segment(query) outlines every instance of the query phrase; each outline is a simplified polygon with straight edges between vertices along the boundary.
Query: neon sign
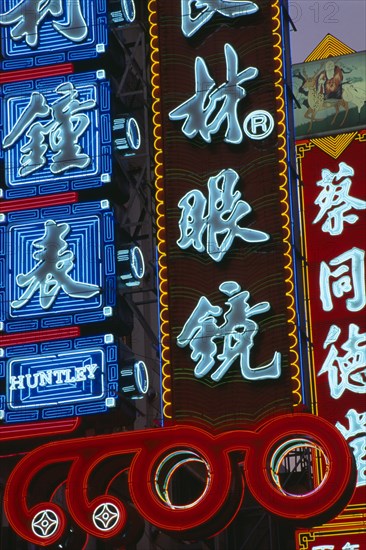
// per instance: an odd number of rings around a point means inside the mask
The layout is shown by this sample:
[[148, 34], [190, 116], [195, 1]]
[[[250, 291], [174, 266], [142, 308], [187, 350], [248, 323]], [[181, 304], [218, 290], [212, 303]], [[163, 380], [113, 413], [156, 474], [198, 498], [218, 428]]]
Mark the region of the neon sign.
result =
[[72, 339], [56, 340], [24, 345], [8, 346], [2, 349], [2, 356], [0, 360], [0, 379], [6, 387], [5, 400], [0, 400], [4, 405], [0, 414], [5, 423], [11, 423], [56, 418], [105, 412], [116, 404], [116, 399], [119, 389], [119, 379], [117, 357], [117, 347], [111, 334], [102, 336], [84, 337]]
[[2, 31], [3, 57], [8, 59], [2, 63], [4, 69], [38, 66], [49, 64], [61, 63], [78, 59], [93, 58], [105, 51], [107, 43], [107, 2], [90, 2], [86, 0], [55, 0], [46, 3], [39, 0], [3, 0], [0, 16], [0, 30]]
[[7, 307], [2, 310], [1, 320], [5, 330], [9, 332], [31, 330], [53, 326], [63, 326], [100, 321], [112, 315], [115, 302], [114, 288], [116, 284], [113, 222], [114, 216], [107, 200], [99, 203], [80, 203], [29, 210], [9, 212], [3, 222], [0, 232], [0, 240], [2, 247], [2, 254], [7, 267], [4, 273], [2, 282], [3, 288], [2, 295]]
[[[236, 516], [242, 501], [245, 481], [254, 498], [268, 511], [299, 523], [321, 520], [327, 510], [344, 505], [349, 498], [353, 487], [352, 462], [348, 445], [337, 429], [326, 421], [310, 415], [282, 415], [262, 425], [256, 430], [234, 430], [214, 436], [205, 430], [184, 425], [160, 429], [138, 431], [63, 441], [44, 445], [31, 452], [18, 463], [8, 480], [4, 497], [4, 508], [10, 524], [21, 537], [35, 544], [54, 544], [62, 537], [67, 525], [66, 513], [54, 501], [36, 502], [30, 508], [26, 497], [31, 483], [37, 478], [40, 483], [48, 468], [60, 463], [69, 464], [66, 476], [66, 505], [72, 518], [80, 528], [91, 535], [106, 539], [124, 533], [129, 519], [128, 507], [109, 492], [110, 481], [105, 480], [100, 494], [91, 499], [88, 490], [93, 471], [106, 463], [110, 457], [134, 455], [128, 470], [130, 498], [141, 516], [158, 528], [173, 534], [181, 534], [186, 539], [212, 535], [227, 525]], [[279, 489], [268, 466], [279, 449], [295, 439], [302, 439], [326, 455], [328, 467], [323, 479], [314, 489], [301, 495], [292, 495]], [[206, 467], [206, 482], [201, 495], [186, 506], [177, 506], [166, 491], [170, 478], [179, 464], [198, 461]], [[238, 450], [244, 461], [242, 473], [235, 460], [231, 461], [228, 456]], [[16, 502], [13, 494], [22, 494], [23, 498]], [[121, 472], [127, 469], [124, 462]], [[50, 494], [53, 488], [51, 479]]]
[[48, 16], [55, 18], [65, 16], [69, 19], [66, 26], [60, 25], [55, 19], [52, 24], [56, 31], [63, 35], [69, 40], [73, 42], [79, 42], [84, 40], [89, 32], [81, 11], [80, 0], [76, 0], [68, 6], [65, 6], [65, 14], [62, 4], [62, 0], [55, 1], [51, 6], [44, 5], [39, 1], [22, 0], [12, 9], [2, 14], [1, 13], [0, 24], [11, 27], [11, 36], [14, 41], [24, 40], [28, 46], [34, 47], [38, 45], [39, 39], [39, 26], [43, 19]]
[[323, 169], [321, 173], [322, 179], [316, 183], [323, 188], [315, 202], [319, 207], [319, 212], [313, 222], [317, 223], [324, 217], [326, 218], [322, 226], [322, 231], [327, 232], [333, 236], [342, 235], [345, 222], [353, 224], [360, 218], [355, 214], [347, 214], [351, 209], [361, 210], [366, 209], [366, 201], [364, 201], [349, 195], [350, 189], [352, 182], [351, 178], [355, 173], [352, 167], [340, 161], [338, 173], [333, 173], [327, 169]]
[[344, 544], [345, 545], [339, 546], [337, 543], [336, 545], [332, 544], [324, 544], [313, 546], [311, 546], [311, 550], [338, 550], [336, 549], [343, 550], [361, 550], [361, 547], [359, 543], [352, 543], [348, 541]]
[[[250, 243], [257, 243], [266, 241], [270, 238], [267, 233], [254, 229], [241, 227], [239, 223], [252, 209], [248, 203], [240, 199], [240, 192], [234, 190], [239, 179], [237, 172], [231, 169], [227, 169], [210, 178], [207, 184], [209, 195], [208, 201], [200, 190], [190, 191], [178, 202], [178, 206], [182, 211], [179, 222], [180, 238], [177, 242], [180, 248], [185, 249], [192, 245], [199, 252], [206, 250], [209, 256], [215, 261], [221, 261], [236, 237]], [[206, 246], [202, 243], [206, 232]]]
[[131, 117], [120, 117], [113, 120], [113, 130], [115, 147], [120, 151], [124, 152], [124, 156], [129, 156], [139, 149], [141, 145], [141, 135], [139, 126], [135, 118]]
[[238, 118], [238, 104], [247, 94], [242, 84], [257, 77], [259, 73], [257, 68], [249, 67], [238, 73], [238, 57], [233, 47], [228, 43], [224, 46], [226, 65], [226, 82], [218, 87], [210, 75], [203, 57], [197, 57], [195, 61], [195, 95], [168, 114], [171, 120], [184, 120], [182, 131], [188, 138], [192, 139], [199, 134], [205, 142], [211, 143], [212, 135], [216, 134], [226, 121], [227, 127], [224, 140], [228, 143], [237, 144], [242, 143], [243, 135]]
[[[326, 262], [321, 262], [319, 277], [320, 297], [324, 311], [330, 311], [334, 308], [333, 301], [333, 296], [338, 299], [351, 292], [354, 297], [346, 299], [346, 306], [348, 311], [353, 312], [360, 311], [365, 307], [366, 303], [365, 260], [365, 251], [355, 247]], [[331, 267], [335, 267], [334, 271]]]
[[[280, 3], [264, 0], [259, 3], [221, 0], [195, 2], [182, 0], [179, 8], [175, 4], [151, 0], [149, 4], [150, 12], [156, 160], [157, 212], [161, 300], [162, 356], [164, 418], [166, 422], [186, 422], [219, 430], [238, 425], [249, 426], [271, 409], [286, 412], [302, 401], [296, 320], [291, 234], [286, 135], [286, 106], [284, 90]], [[275, 405], [266, 393], [264, 380], [275, 386], [282, 396]], [[181, 25], [182, 33], [171, 34], [171, 21]], [[268, 41], [257, 41], [259, 26], [261, 35], [268, 36]], [[262, 321], [253, 322], [256, 314], [263, 314]], [[221, 291], [224, 295], [225, 306], [219, 305]], [[232, 393], [225, 395], [224, 388], [229, 386]]]
[[[331, 397], [338, 400], [346, 390], [356, 393], [366, 393], [366, 381], [363, 376], [363, 371], [366, 366], [366, 333], [360, 333], [360, 328], [356, 325], [351, 323], [349, 326], [348, 337], [342, 344], [338, 343], [338, 347], [335, 345], [341, 333], [341, 329], [336, 325], [332, 325], [329, 331], [324, 347], [325, 349], [331, 344], [328, 354], [318, 374], [319, 375], [327, 373]], [[340, 352], [339, 347], [345, 352]]]
[[[72, 365], [72, 367], [60, 368], [52, 368], [33, 373], [14, 375], [10, 375], [10, 380], [9, 391], [29, 389], [34, 389], [40, 387], [46, 387], [54, 385], [71, 384], [87, 381], [88, 379], [95, 380], [95, 371], [100, 368], [98, 364], [93, 357], [87, 356], [86, 359], [77, 357], [73, 360], [77, 364], [81, 361], [81, 366]], [[10, 371], [17, 368], [21, 369], [24, 365], [19, 366], [12, 361], [10, 365]], [[50, 360], [50, 357], [45, 357], [44, 360]], [[70, 361], [74, 359], [71, 356]], [[84, 364], [85, 360], [88, 363]]]
[[297, 531], [297, 541], [296, 550], [363, 550], [366, 537], [366, 531], [364, 525], [356, 526], [358, 525], [352, 522], [350, 524], [344, 523], [336, 527], [330, 525], [326, 525], [306, 531]]
[[47, 194], [74, 189], [99, 186], [111, 180], [111, 164], [109, 156], [111, 151], [111, 137], [108, 125], [110, 107], [109, 84], [105, 79], [104, 71], [22, 82], [21, 92], [18, 83], [10, 83], [2, 85], [2, 94], [3, 132], [2, 145], [5, 167], [5, 182], [10, 189], [5, 192], [6, 198], [26, 196], [37, 194]]
[[[177, 338], [177, 342], [180, 347], [184, 347], [189, 344], [192, 351], [191, 357], [197, 364], [194, 370], [195, 377], [201, 378], [216, 366], [216, 357], [221, 363], [211, 375], [211, 379], [218, 383], [232, 365], [239, 357], [242, 377], [246, 380], [255, 381], [278, 378], [281, 374], [281, 353], [275, 352], [271, 362], [256, 369], [250, 366], [250, 352], [254, 343], [254, 338], [258, 331], [258, 325], [250, 317], [269, 311], [271, 305], [267, 302], [263, 302], [250, 307], [248, 303], [250, 296], [249, 291], [242, 291], [238, 283], [231, 281], [220, 284], [219, 290], [229, 297], [226, 302], [228, 308], [224, 315], [224, 322], [219, 326], [215, 319], [222, 316], [223, 312], [221, 307], [212, 305], [206, 297], [201, 297], [196, 307], [187, 321]], [[218, 355], [217, 340], [223, 341], [222, 352]]]
[[135, 20], [136, 15], [136, 11], [135, 4], [134, 0], [118, 0], [114, 3], [116, 4], [115, 8], [111, 1], [112, 6], [112, 10], [110, 13], [111, 18], [114, 24], [118, 26], [123, 25], [121, 26], [127, 25], [131, 23]]
[[[354, 544], [349, 542], [347, 542], [342, 546], [341, 550], [360, 550], [360, 545], [357, 543]], [[330, 545], [325, 545], [321, 544], [323, 545], [312, 546], [312, 550], [335, 550], [336, 546], [332, 544]]]
[[[251, 1], [245, 0], [241, 0], [233, 2], [230, 0], [200, 0], [199, 2], [190, 0], [181, 0], [181, 9], [182, 13], [181, 22], [182, 33], [188, 38], [192, 36], [217, 13], [228, 18], [234, 18], [251, 14], [256, 13], [259, 9], [258, 5]], [[193, 8], [199, 8], [198, 14]]]
[[[366, 485], [366, 412], [358, 413], [355, 409], [351, 409], [346, 413], [344, 422], [336, 422], [336, 426], [348, 442], [353, 452], [356, 461], [357, 471], [357, 487]], [[347, 422], [347, 427], [343, 424]]]
[[364, 397], [366, 390], [365, 371], [366, 365], [365, 298], [365, 253], [363, 236], [365, 232], [365, 202], [361, 200], [364, 178], [363, 158], [365, 145], [364, 132], [360, 132], [347, 144], [339, 140], [337, 153], [334, 157], [329, 154], [324, 141], [319, 140], [319, 146], [303, 142], [297, 145], [301, 173], [304, 217], [302, 221], [306, 243], [303, 249], [307, 267], [304, 273], [309, 302], [308, 319], [312, 354], [309, 358], [311, 367], [312, 405], [314, 413], [331, 420], [348, 442], [354, 456], [357, 467], [357, 487], [348, 510], [343, 511], [345, 516], [359, 513], [364, 514], [366, 503], [364, 489], [366, 481], [366, 450]]
[[148, 370], [145, 363], [140, 360], [134, 362], [132, 366], [124, 368], [120, 371], [121, 377], [121, 390], [125, 395], [131, 399], [142, 399], [146, 395], [149, 388], [149, 379]]
[[145, 263], [143, 254], [141, 250], [138, 246], [130, 246], [125, 249], [118, 250], [117, 254], [118, 270], [120, 274], [120, 278], [124, 286], [129, 287], [138, 286], [140, 285], [145, 274]]
[[37, 249], [31, 256], [38, 262], [27, 274], [19, 273], [16, 277], [16, 284], [20, 287], [25, 289], [19, 298], [11, 302], [11, 308], [18, 309], [25, 307], [35, 294], [39, 292], [39, 304], [42, 309], [47, 310], [53, 305], [61, 288], [69, 297], [85, 299], [93, 297], [101, 291], [100, 286], [73, 280], [69, 273], [74, 268], [75, 254], [68, 249], [68, 244], [64, 238], [70, 231], [70, 225], [66, 223], [57, 223], [53, 220], [47, 220], [44, 224], [45, 231], [42, 237], [33, 241], [31, 246]]

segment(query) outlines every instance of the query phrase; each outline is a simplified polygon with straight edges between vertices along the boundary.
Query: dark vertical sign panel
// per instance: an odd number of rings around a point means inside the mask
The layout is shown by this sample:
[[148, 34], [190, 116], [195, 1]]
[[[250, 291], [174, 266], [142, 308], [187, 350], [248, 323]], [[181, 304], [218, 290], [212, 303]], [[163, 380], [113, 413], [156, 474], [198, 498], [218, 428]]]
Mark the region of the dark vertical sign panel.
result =
[[[212, 7], [198, 14], [191, 2], [153, 1], [150, 6], [155, 135], [161, 290], [163, 353], [163, 377], [165, 418], [223, 430], [236, 425], [251, 425], [268, 415], [288, 411], [301, 401], [298, 363], [292, 263], [290, 245], [290, 214], [288, 198], [285, 110], [282, 76], [282, 47], [278, 2], [258, 1], [256, 13], [231, 17]], [[225, 282], [237, 283], [236, 290], [220, 287]], [[251, 230], [250, 234], [233, 230], [234, 226]], [[241, 315], [234, 317], [234, 309], [240, 309]], [[229, 180], [236, 183], [229, 193]], [[199, 338], [207, 344], [203, 351]]]

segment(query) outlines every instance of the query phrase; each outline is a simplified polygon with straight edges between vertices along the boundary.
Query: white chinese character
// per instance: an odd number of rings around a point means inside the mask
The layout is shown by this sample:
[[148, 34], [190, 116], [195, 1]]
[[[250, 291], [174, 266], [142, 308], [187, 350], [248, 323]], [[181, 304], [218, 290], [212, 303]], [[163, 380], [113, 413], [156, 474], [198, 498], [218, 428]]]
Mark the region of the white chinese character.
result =
[[[193, 372], [197, 378], [202, 378], [215, 366], [215, 355], [221, 363], [211, 375], [212, 379], [217, 382], [224, 376], [236, 359], [240, 359], [241, 372], [244, 379], [253, 381], [278, 378], [281, 373], [281, 353], [275, 352], [271, 362], [258, 368], [251, 368], [250, 363], [250, 354], [254, 339], [258, 331], [258, 325], [250, 318], [270, 310], [270, 303], [262, 302], [252, 307], [247, 303], [250, 296], [249, 291], [242, 291], [238, 283], [230, 281], [221, 284], [219, 289], [230, 298], [225, 302], [228, 308], [224, 315], [221, 307], [212, 305], [206, 297], [201, 297], [196, 307], [187, 321], [177, 339], [178, 346], [183, 347], [189, 345], [192, 351], [191, 357], [197, 364]], [[222, 341], [222, 352], [217, 355], [217, 340]], [[220, 326], [215, 319], [223, 314], [224, 320]]]
[[[72, 168], [82, 169], [88, 166], [92, 159], [86, 154], [81, 152], [81, 148], [77, 141], [84, 134], [90, 123], [88, 116], [79, 112], [95, 108], [96, 104], [95, 100], [78, 101], [78, 92], [71, 83], [67, 82], [58, 86], [55, 91], [62, 96], [49, 106], [44, 95], [38, 92], [33, 92], [29, 102], [9, 133], [3, 138], [3, 148], [6, 149], [12, 146], [25, 134], [29, 140], [21, 148], [22, 155], [20, 161], [19, 175], [24, 177], [41, 168], [47, 163], [46, 154], [49, 148], [54, 153], [51, 158], [50, 170], [54, 174], [58, 174]], [[38, 118], [51, 118], [51, 119], [43, 123], [34, 121]], [[47, 135], [49, 143], [44, 143]]]
[[[324, 347], [326, 348], [331, 342], [332, 344], [326, 358], [318, 375], [327, 373], [331, 396], [335, 399], [339, 399], [345, 390], [362, 394], [366, 393], [366, 333], [359, 333], [359, 327], [354, 324], [350, 324], [348, 339], [341, 347], [345, 353], [340, 356], [338, 348], [333, 344], [337, 340], [341, 330], [334, 324], [330, 329]], [[334, 338], [330, 338], [333, 332]]]
[[83, 17], [80, 4], [80, 0], [64, 1], [66, 7], [64, 11], [62, 0], [22, 0], [18, 4], [8, 11], [0, 15], [0, 25], [7, 26], [14, 25], [10, 33], [13, 40], [18, 41], [24, 39], [27, 45], [31, 47], [37, 47], [39, 39], [38, 28], [44, 19], [48, 16], [55, 18], [63, 17], [65, 13], [67, 19], [67, 23], [54, 21], [51, 23], [55, 30], [73, 42], [81, 42], [87, 37], [88, 31], [87, 24]]
[[219, 262], [230, 248], [236, 236], [247, 242], [254, 243], [263, 242], [269, 240], [269, 235], [261, 231], [239, 226], [239, 221], [252, 210], [248, 203], [240, 199], [241, 193], [234, 190], [239, 178], [238, 174], [233, 169], [226, 169], [208, 180], [209, 197], [207, 210], [207, 201], [202, 192], [198, 190], [189, 191], [179, 202], [178, 206], [182, 211], [179, 223], [180, 233], [180, 238], [176, 243], [183, 249], [193, 246], [199, 253], [205, 250], [203, 242], [204, 233], [206, 232], [206, 248], [207, 252], [212, 259]]
[[257, 12], [259, 8], [254, 2], [246, 0], [181, 0], [182, 18], [182, 31], [185, 36], [189, 38], [194, 34], [217, 13], [226, 17], [235, 18], [240, 16], [249, 15]]
[[349, 166], [342, 161], [339, 165], [339, 170], [337, 174], [332, 173], [329, 169], [322, 169], [322, 179], [316, 184], [324, 188], [315, 201], [315, 204], [319, 205], [320, 211], [312, 223], [317, 223], [326, 215], [328, 216], [322, 226], [322, 230], [333, 236], [340, 235], [343, 231], [345, 221], [353, 225], [359, 218], [356, 214], [346, 215], [352, 208], [359, 210], [366, 209], [366, 201], [361, 200], [350, 196], [349, 193], [352, 181], [349, 176], [353, 176], [354, 172], [353, 168]]
[[16, 281], [18, 286], [26, 289], [20, 297], [12, 302], [11, 305], [14, 309], [19, 309], [27, 304], [34, 294], [39, 290], [39, 302], [42, 309], [48, 309], [52, 306], [61, 288], [67, 294], [74, 298], [82, 298], [86, 299], [98, 294], [101, 290], [97, 285], [81, 282], [74, 281], [69, 274], [73, 267], [74, 255], [72, 251], [67, 250], [68, 245], [64, 238], [70, 232], [70, 226], [66, 223], [57, 223], [52, 220], [45, 221], [45, 231], [43, 236], [32, 243], [34, 247], [38, 249], [33, 254], [33, 258], [39, 262], [26, 274], [17, 274]]
[[[330, 545], [326, 544], [328, 545], [313, 546], [312, 545], [311, 550], [334, 550], [335, 548], [335, 546], [331, 544], [332, 545]], [[342, 550], [359, 550], [360, 548], [358, 544], [352, 544], [348, 542], [342, 547]]]
[[[348, 429], [343, 426], [339, 421], [335, 424], [346, 440], [348, 440], [356, 461], [357, 471], [357, 486], [361, 486], [366, 485], [366, 412], [362, 413], [358, 413], [355, 409], [350, 409], [346, 415], [348, 422]], [[353, 441], [349, 441], [349, 440], [353, 439]]]
[[211, 136], [219, 131], [223, 124], [227, 125], [224, 141], [231, 143], [240, 143], [244, 136], [238, 120], [237, 110], [239, 101], [246, 96], [246, 92], [242, 85], [246, 81], [256, 78], [258, 74], [258, 68], [250, 67], [238, 73], [238, 57], [233, 47], [229, 44], [224, 44], [225, 53], [227, 82], [217, 87], [215, 82], [210, 75], [204, 60], [200, 56], [195, 59], [195, 93], [192, 97], [168, 114], [171, 120], [184, 120], [182, 131], [189, 138], [194, 138], [198, 133], [206, 142], [211, 143]]
[[[330, 266], [336, 266], [333, 272], [326, 262], [321, 262], [320, 271], [320, 296], [324, 311], [329, 311], [333, 309], [332, 294], [337, 298], [342, 297], [345, 293], [353, 292], [353, 297], [346, 300], [347, 309], [352, 312], [361, 310], [366, 305], [365, 282], [365, 252], [355, 247], [350, 250], [333, 259], [329, 263]], [[351, 267], [346, 262], [351, 262]]]

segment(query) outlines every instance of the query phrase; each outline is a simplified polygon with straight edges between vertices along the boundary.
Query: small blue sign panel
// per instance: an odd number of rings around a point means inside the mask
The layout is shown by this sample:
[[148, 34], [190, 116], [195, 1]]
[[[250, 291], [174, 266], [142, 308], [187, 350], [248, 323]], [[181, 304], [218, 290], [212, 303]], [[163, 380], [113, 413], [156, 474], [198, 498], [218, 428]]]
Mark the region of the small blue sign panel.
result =
[[101, 321], [112, 315], [116, 297], [116, 280], [114, 234], [114, 217], [107, 201], [90, 203], [80, 203], [8, 213], [5, 222], [0, 225], [0, 259], [2, 266], [0, 274], [1, 328], [8, 333]]
[[86, 59], [95, 58], [106, 50], [108, 37], [107, 12], [107, 0], [94, 1], [86, 0], [53, 0], [49, 3], [42, 0], [3, 0], [0, 7], [0, 24], [2, 56], [4, 60], [1, 65], [2, 70], [10, 70], [41, 67], [45, 65], [69, 62]]
[[111, 135], [110, 112], [110, 87], [103, 70], [98, 71], [4, 84], [0, 89], [1, 115], [0, 138], [0, 156], [4, 160], [6, 192], [4, 197], [10, 199], [62, 192], [100, 186], [111, 180]]
[[115, 406], [118, 389], [118, 378], [117, 347], [114, 343], [113, 335], [108, 335], [62, 340], [56, 340], [42, 343], [13, 346], [1, 349], [2, 355], [0, 362], [0, 383], [5, 393], [0, 396], [0, 418], [6, 422], [22, 422], [104, 412]]

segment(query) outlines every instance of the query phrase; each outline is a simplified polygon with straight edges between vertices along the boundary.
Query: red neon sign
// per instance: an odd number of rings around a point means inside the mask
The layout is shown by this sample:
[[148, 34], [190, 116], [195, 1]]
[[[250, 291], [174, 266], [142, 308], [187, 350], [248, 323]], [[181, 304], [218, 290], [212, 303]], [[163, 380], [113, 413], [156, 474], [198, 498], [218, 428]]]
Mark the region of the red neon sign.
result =
[[[308, 295], [309, 334], [311, 342], [311, 395], [312, 411], [337, 426], [353, 449], [358, 468], [357, 488], [351, 503], [354, 511], [356, 505], [363, 513], [366, 502], [365, 493], [365, 466], [364, 451], [366, 382], [362, 374], [364, 370], [365, 326], [364, 277], [362, 273], [366, 262], [362, 259], [357, 270], [353, 258], [365, 256], [366, 204], [364, 193], [364, 181], [365, 131], [357, 133], [349, 145], [334, 158], [311, 142], [298, 142], [297, 149], [302, 185], [304, 245], [304, 255], [306, 259], [306, 288]], [[323, 277], [330, 284], [322, 289], [322, 276], [329, 274], [329, 278]], [[349, 286], [343, 286], [344, 276], [348, 276]], [[353, 305], [359, 293], [361, 304]]]
[[[88, 534], [101, 538], [111, 538], [124, 531], [128, 517], [128, 506], [107, 492], [111, 480], [105, 480], [105, 493], [90, 499], [88, 493], [89, 480], [95, 469], [103, 465], [103, 472], [108, 471], [108, 459], [133, 455], [129, 471], [129, 486], [131, 501], [142, 517], [160, 529], [190, 538], [213, 535], [230, 523], [237, 513], [243, 497], [245, 482], [255, 499], [270, 512], [298, 523], [314, 522], [324, 519], [324, 515], [340, 511], [349, 499], [354, 486], [353, 461], [347, 444], [336, 428], [326, 421], [311, 415], [299, 414], [280, 416], [265, 423], [257, 431], [234, 430], [215, 436], [201, 429], [189, 426], [181, 426], [68, 440], [44, 445], [29, 453], [14, 469], [8, 481], [4, 497], [5, 512], [11, 525], [20, 536], [38, 545], [47, 546], [59, 540], [67, 526], [66, 513], [50, 499], [55, 490], [50, 479], [47, 486], [48, 500], [29, 506], [28, 501], [30, 485], [40, 480], [50, 467], [60, 463], [68, 466], [65, 489], [68, 511], [77, 525]], [[297, 440], [306, 441], [321, 450], [327, 458], [327, 470], [324, 479], [313, 491], [300, 496], [286, 493], [275, 482], [273, 459], [279, 449]], [[201, 496], [191, 505], [178, 507], [171, 505], [157, 487], [157, 480], [166, 457], [183, 450], [198, 457], [204, 462], [208, 473], [206, 487]], [[127, 469], [125, 461], [121, 460], [121, 472]], [[243, 471], [239, 469], [238, 463], [243, 461]], [[21, 497], [14, 500], [13, 494]]]
[[297, 532], [297, 544], [296, 548], [299, 550], [363, 550], [366, 546], [366, 528], [363, 526], [359, 528], [352, 526], [343, 525], [336, 529], [330, 527], [311, 530], [307, 532]]

